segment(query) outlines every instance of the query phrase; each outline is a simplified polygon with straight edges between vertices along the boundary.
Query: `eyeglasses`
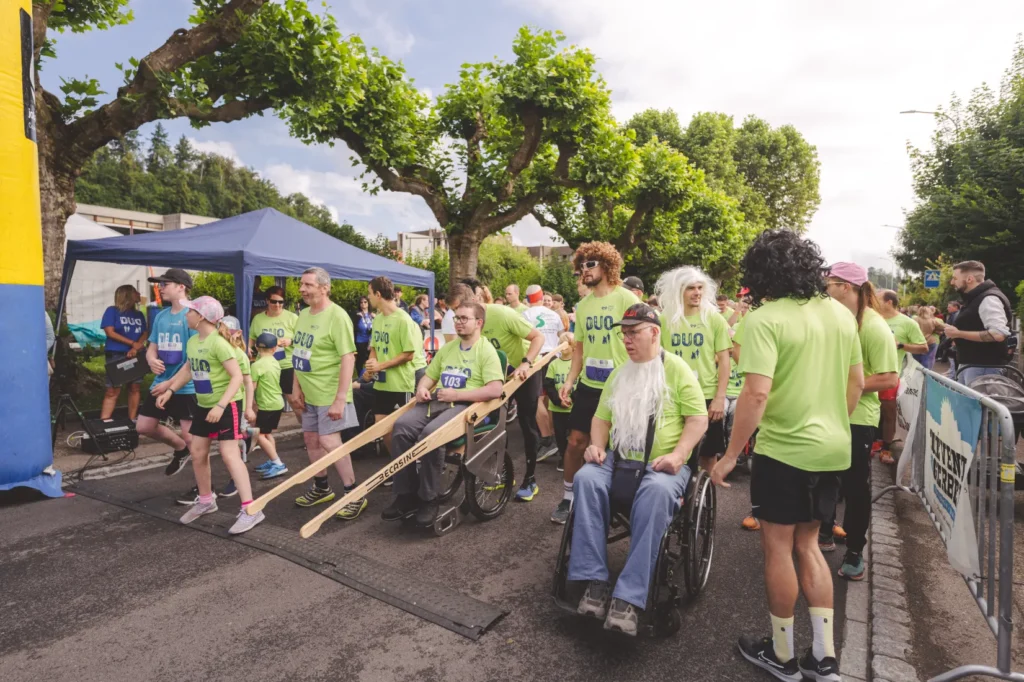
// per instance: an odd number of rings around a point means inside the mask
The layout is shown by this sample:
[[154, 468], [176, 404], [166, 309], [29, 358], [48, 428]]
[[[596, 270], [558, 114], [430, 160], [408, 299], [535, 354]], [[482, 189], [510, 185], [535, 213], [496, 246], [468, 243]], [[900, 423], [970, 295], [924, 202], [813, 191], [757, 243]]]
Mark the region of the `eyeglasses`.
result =
[[595, 268], [599, 266], [599, 261], [595, 260], [591, 260], [583, 263], [581, 267], [582, 270], [590, 270]]
[[268, 299], [268, 303], [273, 304], [283, 304], [286, 302], [282, 299]]
[[625, 330], [620, 326], [615, 333], [620, 340], [625, 340], [627, 339], [632, 340], [639, 336], [644, 331], [650, 327], [644, 327], [640, 329], [633, 329]]
[[478, 319], [474, 317], [459, 316], [455, 316], [453, 320], [457, 323], [462, 323], [462, 324]]

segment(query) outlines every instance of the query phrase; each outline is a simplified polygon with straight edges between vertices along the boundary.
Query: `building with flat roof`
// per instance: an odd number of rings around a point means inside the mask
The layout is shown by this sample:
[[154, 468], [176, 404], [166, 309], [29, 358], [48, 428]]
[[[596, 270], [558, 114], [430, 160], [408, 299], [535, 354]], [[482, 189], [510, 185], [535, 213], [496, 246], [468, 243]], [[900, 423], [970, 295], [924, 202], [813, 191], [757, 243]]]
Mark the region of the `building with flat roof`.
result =
[[78, 203], [76, 213], [81, 217], [106, 226], [126, 235], [139, 233], [183, 229], [217, 221], [219, 218], [180, 213], [165, 215]]

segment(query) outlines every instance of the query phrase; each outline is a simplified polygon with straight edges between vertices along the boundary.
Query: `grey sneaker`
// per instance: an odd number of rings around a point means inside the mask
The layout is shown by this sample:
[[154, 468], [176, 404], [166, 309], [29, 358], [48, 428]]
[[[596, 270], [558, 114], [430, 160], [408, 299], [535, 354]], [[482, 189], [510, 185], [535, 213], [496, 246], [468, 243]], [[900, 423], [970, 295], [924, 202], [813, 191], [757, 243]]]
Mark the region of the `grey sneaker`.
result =
[[265, 514], [261, 511], [254, 515], [249, 515], [243, 508], [239, 513], [235, 522], [228, 531], [232, 535], [240, 534], [250, 530], [265, 519]]
[[635, 606], [618, 598], [612, 600], [611, 607], [608, 612], [604, 625], [604, 629], [609, 630], [615, 630], [630, 636], [636, 636], [638, 628], [638, 613]]
[[550, 517], [552, 522], [561, 525], [565, 525], [569, 517], [571, 510], [571, 500], [562, 499]]
[[579, 603], [577, 610], [578, 615], [589, 616], [604, 620], [607, 615], [611, 592], [609, 583], [602, 581], [594, 580], [589, 583], [584, 594]]
[[203, 515], [217, 512], [218, 508], [215, 498], [212, 502], [206, 503], [198, 501], [189, 508], [180, 518], [180, 522], [187, 525]]
[[542, 438], [538, 448], [538, 455], [536, 461], [541, 462], [557, 454], [558, 454], [558, 447], [554, 442], [553, 438], [549, 438], [547, 439]]

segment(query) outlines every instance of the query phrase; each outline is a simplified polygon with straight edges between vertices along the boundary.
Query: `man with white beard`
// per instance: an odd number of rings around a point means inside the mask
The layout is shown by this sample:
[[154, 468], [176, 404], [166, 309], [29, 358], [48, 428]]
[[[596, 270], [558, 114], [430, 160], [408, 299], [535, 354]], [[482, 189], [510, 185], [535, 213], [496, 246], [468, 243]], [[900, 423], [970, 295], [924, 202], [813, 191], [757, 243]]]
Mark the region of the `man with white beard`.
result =
[[[647, 607], [649, 587], [661, 542], [692, 474], [686, 464], [709, 423], [701, 386], [683, 360], [661, 350], [659, 314], [641, 302], [628, 308], [619, 322], [614, 323], [628, 353], [628, 361], [613, 370], [603, 390], [590, 430], [590, 443], [584, 454], [585, 463], [573, 478], [575, 515], [568, 573], [568, 580], [589, 582], [576, 612], [605, 620], [604, 628], [635, 636], [640, 612]], [[631, 537], [627, 560], [613, 590], [608, 582], [607, 539], [615, 468], [624, 473], [639, 470], [643, 472], [633, 498], [630, 517]], [[648, 435], [649, 424], [654, 426], [652, 436]]]

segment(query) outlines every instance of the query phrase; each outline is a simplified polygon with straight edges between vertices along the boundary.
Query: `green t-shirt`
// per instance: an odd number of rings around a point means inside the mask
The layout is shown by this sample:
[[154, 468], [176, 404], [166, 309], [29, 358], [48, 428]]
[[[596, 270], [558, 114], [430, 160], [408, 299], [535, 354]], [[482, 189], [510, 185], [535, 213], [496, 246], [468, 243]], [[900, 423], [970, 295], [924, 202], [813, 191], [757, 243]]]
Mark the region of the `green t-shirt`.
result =
[[580, 379], [582, 384], [591, 388], [602, 389], [614, 369], [628, 361], [628, 356], [623, 343], [618, 337], [612, 324], [620, 321], [628, 308], [639, 301], [632, 292], [621, 287], [614, 287], [608, 294], [599, 298], [592, 293], [585, 297], [576, 306], [575, 339], [583, 344], [583, 366]]
[[[277, 317], [271, 317], [264, 313], [260, 313], [253, 318], [250, 328], [249, 339], [254, 340], [262, 333], [271, 333], [281, 339], [293, 340], [295, 328], [298, 317], [295, 313], [284, 309]], [[292, 368], [292, 347], [283, 348], [279, 347], [273, 356], [279, 363], [282, 369]]]
[[374, 384], [375, 390], [403, 393], [412, 393], [415, 388], [414, 373], [415, 354], [417, 349], [422, 350], [422, 342], [418, 327], [409, 314], [398, 308], [392, 314], [379, 314], [374, 317], [372, 325], [370, 346], [375, 350], [377, 361], [382, 363], [389, 361], [402, 354], [412, 352], [414, 355], [413, 360], [378, 372]]
[[[661, 419], [656, 423], [654, 438], [649, 462], [672, 452], [682, 435], [686, 417], [707, 414], [706, 403], [699, 385], [690, 368], [677, 356], [667, 353], [664, 357], [667, 389], [668, 389]], [[609, 423], [613, 422], [611, 407], [608, 405], [615, 376], [618, 371], [617, 367], [612, 373], [603, 390], [595, 416]], [[644, 451], [631, 451], [623, 456], [627, 459], [643, 461]], [[685, 458], [689, 458], [690, 453], [686, 453]]]
[[469, 390], [480, 388], [493, 381], [505, 381], [500, 360], [494, 347], [481, 337], [473, 346], [466, 350], [462, 349], [462, 342], [458, 339], [444, 345], [434, 356], [426, 371], [427, 376], [438, 383], [438, 388], [464, 389]]
[[[344, 355], [356, 352], [352, 322], [347, 313], [334, 303], [330, 303], [326, 309], [315, 315], [307, 308], [301, 311], [296, 322], [292, 357], [295, 374], [307, 404], [323, 407], [333, 404], [338, 391], [341, 360]], [[347, 402], [351, 403], [353, 399], [351, 383], [347, 395]]]
[[[554, 381], [556, 391], [560, 391], [564, 385], [571, 367], [571, 357], [567, 361], [557, 357], [548, 364], [545, 377]], [[549, 401], [548, 408], [551, 412], [566, 413], [570, 413], [572, 408], [560, 407]]]
[[[424, 338], [423, 330], [416, 324], [417, 338], [412, 365], [414, 373], [419, 370], [425, 368], [427, 364], [425, 353]], [[438, 335], [438, 336], [443, 343], [443, 336]]]
[[728, 325], [728, 321], [732, 318], [736, 311], [730, 307], [727, 307], [725, 310], [720, 312], [721, 315]]
[[850, 367], [862, 362], [856, 319], [846, 307], [830, 298], [814, 298], [809, 300], [781, 299], [768, 302], [748, 314], [743, 329], [740, 371], [747, 375], [758, 374], [773, 379], [757, 438], [757, 452], [804, 471], [839, 471], [849, 468], [851, 459], [851, 438], [846, 400], [846, 392]]
[[683, 321], [675, 325], [667, 325], [664, 317], [662, 321], [666, 326], [662, 329], [661, 340], [664, 349], [683, 359], [695, 374], [702, 389], [705, 399], [713, 399], [717, 391], [718, 382], [716, 353], [730, 349], [732, 345], [728, 324], [718, 311], [707, 313], [707, 322], [702, 321], [700, 314], [685, 317]]
[[524, 341], [533, 329], [530, 323], [511, 307], [492, 304], [486, 306], [486, 317], [482, 332], [482, 336], [488, 340], [494, 349], [504, 351], [507, 355], [509, 367], [515, 369], [521, 364], [529, 345]]
[[281, 369], [280, 364], [272, 356], [268, 357], [260, 357], [251, 364], [251, 377], [255, 385], [255, 397], [256, 407], [261, 411], [276, 411], [283, 410], [284, 404], [280, 383]]
[[[730, 365], [731, 371], [726, 393], [727, 397], [738, 397], [742, 391], [744, 383], [745, 375], [740, 372], [738, 363], [730, 356]], [[742, 346], [742, 328], [745, 317], [739, 319], [733, 328], [734, 332], [732, 338], [732, 342], [734, 346]]]
[[[880, 314], [871, 308], [866, 308], [863, 315], [859, 335], [863, 359], [863, 371], [865, 379], [873, 375], [898, 371], [897, 354], [892, 332]], [[851, 424], [866, 426], [878, 426], [880, 416], [880, 401], [878, 391], [864, 392], [850, 418]]]
[[214, 408], [222, 399], [224, 404], [244, 399], [244, 389], [240, 386], [238, 392], [232, 397], [224, 395], [230, 382], [230, 376], [223, 365], [228, 360], [239, 360], [234, 347], [217, 332], [212, 332], [204, 339], [200, 339], [198, 334], [192, 336], [187, 342], [186, 353], [190, 366], [198, 405], [206, 409]]
[[521, 314], [530, 307], [525, 304], [521, 300], [517, 306], [506, 306], [513, 310], [518, 314]]
[[[895, 343], [910, 344], [926, 344], [926, 340], [920, 326], [911, 318], [905, 315], [899, 313], [894, 317], [885, 320], [892, 332], [895, 338]], [[897, 361], [900, 372], [902, 369], [906, 351], [902, 349], [897, 349]]]

